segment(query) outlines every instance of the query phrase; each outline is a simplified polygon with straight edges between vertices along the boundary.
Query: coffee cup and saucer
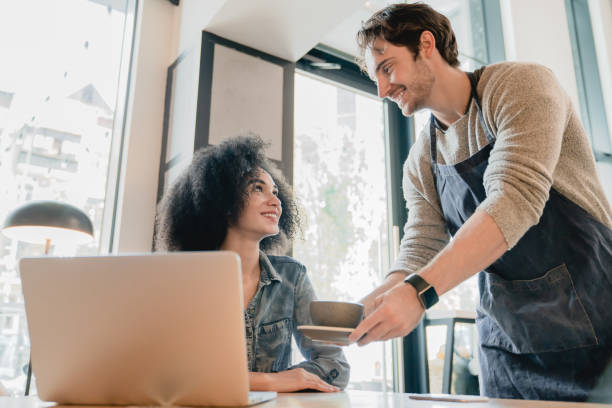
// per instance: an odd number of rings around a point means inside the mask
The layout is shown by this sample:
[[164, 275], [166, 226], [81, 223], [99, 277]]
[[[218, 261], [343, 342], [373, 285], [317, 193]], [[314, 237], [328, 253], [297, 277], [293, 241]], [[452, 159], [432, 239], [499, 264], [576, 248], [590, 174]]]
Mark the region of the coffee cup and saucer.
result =
[[312, 301], [310, 305], [310, 312], [313, 325], [301, 325], [297, 327], [300, 332], [313, 340], [342, 345], [346, 345], [350, 344], [348, 337], [362, 320], [363, 316], [363, 305], [359, 303], [332, 301]]

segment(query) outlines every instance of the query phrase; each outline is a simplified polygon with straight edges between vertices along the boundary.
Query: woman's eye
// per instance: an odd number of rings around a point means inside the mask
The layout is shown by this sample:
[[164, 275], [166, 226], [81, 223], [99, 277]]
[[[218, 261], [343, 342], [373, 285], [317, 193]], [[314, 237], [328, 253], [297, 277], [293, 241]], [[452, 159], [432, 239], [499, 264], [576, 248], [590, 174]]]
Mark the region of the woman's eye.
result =
[[382, 68], [383, 73], [388, 74], [390, 73], [391, 69], [391, 65], [387, 65]]
[[255, 185], [254, 187], [254, 191], [260, 192], [264, 190], [263, 189], [260, 185]]

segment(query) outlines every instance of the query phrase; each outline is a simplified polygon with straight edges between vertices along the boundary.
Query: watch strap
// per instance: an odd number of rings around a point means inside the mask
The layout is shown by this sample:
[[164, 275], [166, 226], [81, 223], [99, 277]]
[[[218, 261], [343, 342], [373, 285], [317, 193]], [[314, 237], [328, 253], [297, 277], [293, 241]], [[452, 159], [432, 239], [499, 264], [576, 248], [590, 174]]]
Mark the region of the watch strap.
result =
[[407, 276], [404, 280], [405, 283], [409, 284], [414, 287], [417, 293], [417, 297], [424, 309], [428, 309], [437, 303], [439, 299], [434, 287], [419, 275], [414, 273]]

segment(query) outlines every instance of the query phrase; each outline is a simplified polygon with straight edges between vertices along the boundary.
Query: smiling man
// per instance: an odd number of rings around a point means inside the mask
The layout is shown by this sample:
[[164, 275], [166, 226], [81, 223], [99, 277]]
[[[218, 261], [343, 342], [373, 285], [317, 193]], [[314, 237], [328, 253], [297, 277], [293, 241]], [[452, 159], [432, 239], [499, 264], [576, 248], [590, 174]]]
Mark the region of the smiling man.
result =
[[535, 64], [507, 62], [484, 67], [470, 74], [459, 69], [457, 43], [448, 19], [425, 4], [392, 5], [374, 14], [357, 33], [365, 68], [378, 87], [379, 97], [392, 99], [407, 117], [424, 108], [432, 110], [430, 122], [411, 150], [405, 164], [403, 185], [408, 213], [398, 259], [383, 284], [363, 299], [367, 316], [349, 338], [362, 344], [407, 335], [418, 323], [424, 313], [440, 296], [478, 272], [480, 300], [476, 318], [479, 333], [482, 393], [492, 397], [561, 400], [585, 400], [612, 356], [612, 327], [607, 317], [612, 306], [612, 214], [600, 183], [588, 139], [574, 106], [550, 70]]

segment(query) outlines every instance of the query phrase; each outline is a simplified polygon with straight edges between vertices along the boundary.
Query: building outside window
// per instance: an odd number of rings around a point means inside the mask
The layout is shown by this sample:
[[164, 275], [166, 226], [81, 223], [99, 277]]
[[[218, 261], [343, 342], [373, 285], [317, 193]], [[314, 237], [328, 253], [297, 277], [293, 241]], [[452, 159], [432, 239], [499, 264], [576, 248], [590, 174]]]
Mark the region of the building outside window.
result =
[[[125, 89], [119, 86], [122, 64], [129, 60], [132, 41], [124, 35], [131, 32], [133, 21], [129, 12], [135, 5], [135, 0], [65, 0], [52, 2], [31, 0], [0, 3], [0, 53], [3, 63], [0, 67], [0, 193], [0, 219], [4, 220], [8, 213], [23, 203], [33, 200], [52, 200], [66, 202], [82, 209], [92, 220], [95, 232], [95, 241], [77, 248], [53, 246], [50, 254], [63, 255], [69, 254], [90, 255], [100, 252], [103, 220], [114, 198], [106, 196], [109, 172], [111, 153], [121, 135], [113, 131], [124, 115], [115, 108], [125, 96]], [[0, 234], [0, 382], [13, 396], [23, 393], [25, 382], [25, 367], [29, 358], [29, 343], [17, 263], [21, 257], [43, 255], [44, 246], [13, 241]]]

